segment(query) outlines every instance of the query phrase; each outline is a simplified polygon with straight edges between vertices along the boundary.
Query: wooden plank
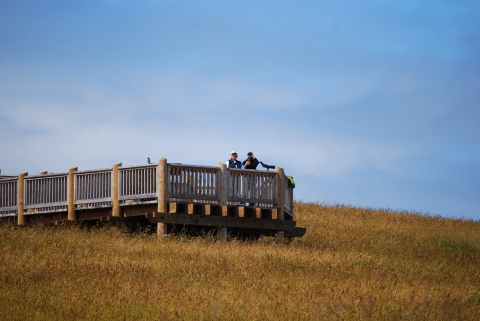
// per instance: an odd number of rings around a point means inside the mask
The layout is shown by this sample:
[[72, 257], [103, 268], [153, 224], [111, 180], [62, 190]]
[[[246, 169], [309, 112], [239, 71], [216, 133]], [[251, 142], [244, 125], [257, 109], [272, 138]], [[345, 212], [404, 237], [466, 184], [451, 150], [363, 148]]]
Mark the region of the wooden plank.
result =
[[187, 203], [187, 214], [191, 215], [194, 214], [194, 210], [195, 208], [193, 203], [189, 203], [188, 205]]
[[221, 206], [221, 216], [224, 217], [228, 216], [228, 209], [229, 207], [225, 205], [223, 206]]
[[160, 222], [172, 224], [192, 225], [209, 226], [226, 226], [226, 217], [212, 216], [191, 215], [187, 214], [168, 214], [156, 213], [157, 222]]
[[[169, 196], [171, 198], [178, 198], [187, 200], [191, 199], [193, 195], [192, 194], [184, 193], [170, 193]], [[205, 195], [195, 195], [195, 199], [202, 200], [218, 201], [218, 197]]]
[[142, 205], [128, 206], [122, 207], [123, 215], [125, 217], [139, 216], [143, 216], [147, 213], [149, 212], [153, 212], [157, 209], [157, 205], [155, 204], [144, 204], [146, 205]]
[[273, 220], [277, 220], [278, 218], [278, 209], [276, 208], [274, 208], [270, 210], [271, 212], [271, 219]]
[[145, 218], [147, 219], [150, 224], [156, 224], [158, 223], [156, 217], [156, 212], [151, 212], [153, 213], [147, 213], [145, 214]]
[[112, 214], [111, 208], [99, 208], [97, 209], [88, 209], [79, 211], [76, 213], [77, 217], [77, 220], [81, 221], [82, 220], [93, 220], [100, 219], [100, 217], [104, 217], [111, 216]]
[[302, 237], [304, 236], [306, 232], [306, 228], [300, 227], [295, 227], [294, 229], [285, 231], [284, 234], [285, 237]]
[[28, 217], [28, 222], [29, 224], [36, 223], [49, 224], [54, 223], [57, 221], [66, 221], [68, 217], [68, 213], [66, 212], [61, 212], [61, 213], [34, 215]]
[[291, 230], [295, 227], [296, 223], [295, 221], [267, 220], [263, 219], [259, 220], [257, 219], [241, 218], [197, 215], [181, 214], [168, 214], [156, 213], [155, 217], [159, 223], [160, 222], [174, 224], [206, 226], [221, 226], [239, 228], [265, 229], [270, 230]]
[[178, 205], [177, 202], [170, 202], [169, 205], [169, 213], [174, 214], [172, 213], [177, 213], [178, 210], [177, 205]]
[[237, 214], [236, 216], [241, 218], [245, 217], [245, 207], [243, 206], [239, 206], [241, 207], [237, 207]]
[[212, 212], [212, 208], [210, 204], [205, 204], [204, 207], [204, 211], [203, 209], [204, 215], [210, 215], [212, 214], [211, 210]]
[[269, 204], [275, 204], [276, 202], [275, 200], [269, 199], [260, 199], [254, 198], [248, 199], [250, 198], [235, 197], [231, 197], [233, 198], [229, 198], [229, 201], [234, 202], [245, 202], [250, 203]]
[[276, 220], [260, 219], [262, 220], [255, 219], [241, 218], [227, 217], [227, 227], [244, 228], [268, 229], [271, 230], [290, 230], [294, 228], [297, 223], [294, 221], [288, 221]]
[[255, 218], [259, 219], [261, 218], [261, 214], [262, 210], [261, 208], [255, 208]]

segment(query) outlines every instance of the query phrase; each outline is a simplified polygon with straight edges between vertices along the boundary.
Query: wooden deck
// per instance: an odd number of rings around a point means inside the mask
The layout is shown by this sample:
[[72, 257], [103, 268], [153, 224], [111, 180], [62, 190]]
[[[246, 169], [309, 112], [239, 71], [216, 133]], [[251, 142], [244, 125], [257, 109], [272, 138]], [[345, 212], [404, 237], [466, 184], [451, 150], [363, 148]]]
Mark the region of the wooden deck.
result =
[[171, 226], [178, 225], [217, 228], [221, 237], [226, 237], [228, 232], [234, 230], [252, 234], [275, 235], [279, 237], [302, 237], [306, 230], [295, 226], [293, 201], [293, 189], [288, 187], [287, 180], [282, 168], [276, 167], [274, 172], [237, 169], [227, 169], [225, 163], [221, 162], [215, 167], [174, 164], [168, 164], [166, 159], [162, 158], [155, 164], [125, 167], [116, 163], [112, 168], [82, 171], [72, 167], [68, 172], [54, 174], [46, 172], [30, 176], [25, 172], [17, 176], [7, 175], [0, 176], [0, 218], [16, 217], [18, 224], [23, 225], [33, 221], [44, 222], [102, 220], [100, 221], [127, 220], [133, 217], [142, 217], [151, 224], [156, 224], [159, 236], [168, 234]]

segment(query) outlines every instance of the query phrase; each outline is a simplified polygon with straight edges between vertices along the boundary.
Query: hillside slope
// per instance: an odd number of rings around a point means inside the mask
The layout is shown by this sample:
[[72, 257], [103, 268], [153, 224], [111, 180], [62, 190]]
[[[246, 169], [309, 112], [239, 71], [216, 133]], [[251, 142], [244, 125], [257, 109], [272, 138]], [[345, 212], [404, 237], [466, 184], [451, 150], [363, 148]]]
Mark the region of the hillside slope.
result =
[[86, 319], [108, 319], [269, 320], [273, 319], [292, 320], [383, 319], [476, 320], [480, 314], [480, 222], [474, 222], [341, 206], [296, 203], [297, 225], [307, 227], [307, 235], [291, 244], [274, 244], [272, 237], [253, 242], [231, 241], [225, 243], [208, 236], [196, 238], [177, 236], [158, 242], [155, 234], [139, 231], [131, 235], [119, 227], [100, 227], [87, 230], [78, 226], [43, 227], [39, 226], [19, 228], [6, 221], [0, 227], [0, 320], [51, 319], [73, 320]]

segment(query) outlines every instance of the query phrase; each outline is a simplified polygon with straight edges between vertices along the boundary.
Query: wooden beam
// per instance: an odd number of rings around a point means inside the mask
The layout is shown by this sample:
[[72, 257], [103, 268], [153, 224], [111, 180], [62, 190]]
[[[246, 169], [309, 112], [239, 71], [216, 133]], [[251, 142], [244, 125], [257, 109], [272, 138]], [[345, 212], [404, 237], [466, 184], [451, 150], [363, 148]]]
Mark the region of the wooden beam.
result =
[[261, 218], [262, 209], [260, 208], [255, 208], [255, 218], [259, 219], [260, 218]]
[[263, 219], [259, 220], [257, 219], [241, 218], [227, 217], [227, 227], [244, 228], [265, 229], [282, 231], [285, 230], [290, 230], [294, 228], [297, 222], [293, 221], [287, 221], [275, 220]]
[[109, 208], [101, 208], [97, 209], [93, 209], [81, 210], [77, 211], [76, 215], [78, 221], [94, 220], [98, 220], [102, 218], [107, 218], [105, 217], [111, 216], [111, 209]]
[[221, 206], [221, 216], [225, 217], [228, 216], [228, 209], [229, 207], [225, 205], [223, 206]]
[[74, 174], [78, 169], [78, 167], [74, 167], [69, 169], [68, 178], [68, 220], [71, 221], [76, 221], [76, 218], [74, 200], [75, 196], [74, 191], [75, 186], [74, 185]]
[[279, 212], [277, 208], [273, 208], [269, 211], [271, 211], [271, 219], [276, 220], [277, 220], [279, 216], [278, 213]]
[[190, 225], [213, 226], [226, 226], [226, 218], [217, 216], [207, 216], [183, 214], [170, 214], [156, 213], [155, 217], [159, 223], [160, 222], [172, 224]]
[[174, 214], [172, 213], [177, 213], [178, 209], [177, 202], [171, 202], [167, 205], [169, 205], [169, 213]]
[[168, 211], [167, 199], [168, 195], [168, 179], [169, 181], [168, 172], [168, 166], [166, 158], [161, 158], [158, 162], [158, 166], [157, 170], [158, 174], [158, 184], [157, 188], [158, 198], [158, 207], [157, 211], [160, 213], [167, 213]]
[[113, 164], [112, 175], [112, 216], [117, 217], [121, 217], [121, 212], [119, 198], [119, 170], [118, 170], [122, 165], [122, 163], [118, 163], [114, 165]]
[[145, 204], [143, 205], [138, 205], [126, 206], [122, 207], [123, 216], [125, 217], [142, 216], [149, 212], [154, 212], [157, 208], [156, 204]]
[[168, 214], [156, 213], [155, 217], [158, 222], [173, 224], [189, 225], [206, 226], [210, 226], [242, 228], [277, 230], [290, 230], [294, 228], [297, 222], [293, 221], [287, 221], [275, 220], [248, 218], [222, 217], [218, 216], [207, 216], [183, 214]]
[[210, 204], [205, 204], [204, 207], [203, 211], [204, 215], [208, 215], [207, 216], [212, 214], [211, 210], [212, 208]]
[[245, 207], [243, 206], [239, 206], [241, 207], [237, 207], [237, 217], [243, 218], [244, 216], [245, 218]]
[[17, 191], [17, 222], [18, 225], [25, 225], [26, 221], [24, 215], [25, 198], [24, 189], [24, 180], [25, 176], [28, 176], [28, 172], [23, 173], [19, 174], [17, 186], [18, 190]]
[[194, 204], [192, 203], [188, 203], [187, 206], [187, 214], [191, 215], [194, 214], [195, 208]]

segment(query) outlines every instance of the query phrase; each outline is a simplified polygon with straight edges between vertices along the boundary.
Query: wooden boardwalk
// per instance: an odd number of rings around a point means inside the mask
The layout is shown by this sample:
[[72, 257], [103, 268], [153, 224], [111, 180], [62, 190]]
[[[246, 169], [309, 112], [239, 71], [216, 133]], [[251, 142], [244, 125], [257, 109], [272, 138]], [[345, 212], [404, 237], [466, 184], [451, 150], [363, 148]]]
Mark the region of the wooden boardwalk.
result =
[[27, 224], [32, 221], [46, 222], [100, 220], [104, 221], [119, 220], [127, 220], [133, 217], [143, 217], [151, 224], [156, 224], [159, 236], [167, 235], [173, 226], [178, 225], [198, 227], [213, 227], [218, 229], [219, 235], [226, 238], [229, 230], [249, 234], [275, 235], [279, 238], [304, 236], [305, 229], [296, 227], [293, 204], [293, 188], [289, 188], [287, 179], [282, 168], [276, 166], [275, 171], [262, 171], [239, 169], [228, 169], [223, 162], [218, 163], [218, 167], [200, 166], [167, 163], [167, 159], [161, 158], [157, 164], [123, 167], [121, 163], [115, 164], [112, 168], [82, 171], [72, 167], [68, 172], [55, 174], [45, 172], [30, 176], [24, 172], [17, 176], [7, 175], [0, 176], [0, 218], [15, 217], [19, 225]]

